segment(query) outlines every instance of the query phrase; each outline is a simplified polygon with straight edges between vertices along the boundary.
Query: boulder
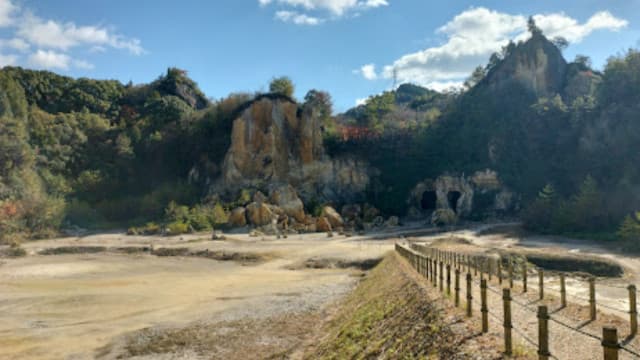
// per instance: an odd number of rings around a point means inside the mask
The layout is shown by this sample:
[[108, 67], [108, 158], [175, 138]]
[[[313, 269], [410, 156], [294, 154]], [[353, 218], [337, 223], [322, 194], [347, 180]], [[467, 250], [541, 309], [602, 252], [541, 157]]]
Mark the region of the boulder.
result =
[[376, 208], [370, 205], [366, 204], [364, 208], [363, 215], [363, 219], [367, 222], [372, 222], [376, 217], [380, 215], [380, 211]]
[[339, 213], [333, 208], [329, 206], [325, 206], [322, 211], [322, 212], [321, 216], [326, 218], [329, 222], [330, 223], [332, 228], [336, 228], [343, 227], [344, 223], [343, 219]]
[[362, 210], [361, 211], [361, 206], [357, 204], [347, 204], [342, 207], [342, 214], [343, 218], [349, 221], [355, 220], [356, 218], [360, 217]]
[[270, 206], [264, 203], [253, 202], [246, 207], [247, 218], [250, 224], [254, 226], [262, 226], [271, 224], [272, 220], [275, 216], [275, 215]]
[[228, 224], [233, 227], [243, 227], [247, 225], [246, 213], [246, 209], [243, 207], [239, 207], [234, 209], [233, 209], [230, 214], [228, 220]]
[[304, 222], [305, 218], [304, 205], [302, 201], [298, 196], [296, 190], [292, 186], [287, 184], [287, 185], [277, 187], [272, 190], [269, 197], [271, 203], [281, 208], [284, 213], [290, 217], [294, 218], [297, 221]]
[[263, 203], [268, 201], [267, 197], [260, 191], [256, 191], [254, 195], [253, 196], [253, 202], [259, 203]]
[[332, 228], [330, 223], [326, 217], [321, 216], [317, 219], [316, 226], [316, 231], [319, 232], [328, 232], [332, 231]]

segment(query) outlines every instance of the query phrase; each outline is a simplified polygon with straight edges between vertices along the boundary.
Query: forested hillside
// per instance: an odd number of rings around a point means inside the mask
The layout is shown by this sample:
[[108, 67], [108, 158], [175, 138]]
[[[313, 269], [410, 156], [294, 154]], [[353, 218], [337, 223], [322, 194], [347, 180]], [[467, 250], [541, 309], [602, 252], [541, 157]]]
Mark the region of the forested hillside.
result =
[[[561, 233], [613, 233], [624, 222], [620, 235], [634, 240], [640, 230], [640, 217], [632, 214], [640, 208], [640, 151], [640, 52], [632, 50], [610, 59], [602, 72], [594, 71], [585, 55], [568, 64], [557, 44], [547, 39], [532, 23], [530, 40], [509, 44], [474, 71], [462, 90], [442, 94], [409, 83], [368, 99], [365, 104], [331, 118], [331, 102], [329, 94], [312, 89], [300, 105], [292, 99], [293, 85], [287, 78], [275, 79], [270, 89], [273, 101], [283, 98], [300, 113], [314, 114], [294, 120], [319, 119], [325, 150], [330, 158], [363, 160], [375, 170], [362, 197], [385, 214], [403, 216], [407, 213], [406, 199], [417, 182], [444, 174], [467, 174], [486, 169], [495, 169], [503, 182], [520, 196], [525, 224], [538, 231]], [[214, 184], [222, 176], [224, 158], [230, 148], [233, 120], [255, 103], [256, 94], [233, 94], [223, 100], [209, 100], [183, 70], [172, 68], [153, 82], [141, 86], [113, 81], [68, 78], [49, 72], [6, 67], [0, 71], [0, 237], [20, 233], [33, 237], [47, 236], [63, 227], [104, 228], [144, 224], [153, 220], [186, 222], [196, 230], [225, 223], [233, 206], [247, 201], [253, 189], [229, 195], [217, 193]], [[304, 206], [312, 212], [326, 200], [320, 196]], [[317, 158], [322, 161], [323, 151], [311, 149]], [[305, 148], [306, 144], [290, 138], [292, 144]], [[299, 131], [315, 131], [311, 124]], [[263, 94], [258, 99], [272, 99]], [[264, 166], [274, 159], [264, 159]]]

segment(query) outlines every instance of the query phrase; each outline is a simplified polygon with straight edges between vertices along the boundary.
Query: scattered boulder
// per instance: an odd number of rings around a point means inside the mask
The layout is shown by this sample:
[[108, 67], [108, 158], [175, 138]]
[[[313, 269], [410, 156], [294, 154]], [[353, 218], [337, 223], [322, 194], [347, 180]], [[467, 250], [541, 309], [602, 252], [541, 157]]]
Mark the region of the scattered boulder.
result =
[[264, 203], [253, 202], [246, 207], [247, 218], [250, 224], [256, 226], [262, 226], [271, 224], [272, 220], [275, 215], [270, 206]]
[[256, 191], [254, 195], [253, 196], [253, 201], [257, 203], [262, 203], [267, 202], [268, 199], [267, 198], [261, 191]]
[[282, 209], [285, 214], [301, 222], [305, 220], [304, 205], [302, 201], [298, 196], [296, 190], [291, 185], [287, 184], [287, 185], [277, 187], [270, 192], [270, 202]]
[[368, 222], [372, 222], [376, 217], [380, 215], [380, 211], [376, 208], [370, 205], [366, 204], [364, 208], [363, 216], [364, 220]]
[[317, 219], [316, 226], [316, 231], [319, 232], [331, 232], [332, 230], [331, 224], [327, 218], [323, 216], [322, 216]]
[[243, 227], [247, 225], [246, 213], [246, 209], [243, 207], [239, 207], [234, 209], [233, 209], [230, 214], [228, 220], [228, 224], [233, 227]]
[[348, 221], [352, 221], [360, 217], [362, 210], [360, 205], [356, 204], [347, 204], [342, 207], [342, 217]]
[[322, 211], [322, 212], [321, 216], [325, 217], [329, 222], [330, 223], [332, 228], [336, 228], [343, 227], [344, 225], [344, 221], [340, 214], [332, 207], [328, 206], [325, 206]]

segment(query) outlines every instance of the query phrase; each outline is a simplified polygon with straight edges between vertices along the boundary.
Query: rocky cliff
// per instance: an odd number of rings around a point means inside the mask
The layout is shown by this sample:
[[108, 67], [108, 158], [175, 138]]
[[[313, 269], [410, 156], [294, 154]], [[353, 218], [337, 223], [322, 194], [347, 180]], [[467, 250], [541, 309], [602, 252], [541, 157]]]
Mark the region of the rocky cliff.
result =
[[261, 96], [242, 107], [233, 123], [231, 143], [223, 164], [222, 184], [225, 189], [258, 188], [270, 183], [284, 183], [293, 185], [303, 199], [311, 199], [319, 196], [324, 200], [350, 200], [364, 191], [369, 181], [369, 169], [365, 162], [352, 158], [331, 159], [324, 152], [322, 133], [319, 114], [313, 106], [307, 105], [301, 106], [284, 96], [270, 94]]

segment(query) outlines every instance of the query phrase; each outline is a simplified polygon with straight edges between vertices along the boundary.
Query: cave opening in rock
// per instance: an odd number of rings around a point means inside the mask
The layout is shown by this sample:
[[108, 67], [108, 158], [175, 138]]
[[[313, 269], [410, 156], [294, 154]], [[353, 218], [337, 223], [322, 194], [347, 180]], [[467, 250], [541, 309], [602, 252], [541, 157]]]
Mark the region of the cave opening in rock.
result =
[[435, 191], [426, 191], [422, 194], [421, 203], [421, 208], [424, 210], [435, 210], [436, 208], [437, 200], [437, 196]]
[[458, 201], [462, 195], [461, 192], [457, 191], [451, 191], [447, 193], [448, 204], [449, 202], [449, 206], [456, 214], [458, 211]]

